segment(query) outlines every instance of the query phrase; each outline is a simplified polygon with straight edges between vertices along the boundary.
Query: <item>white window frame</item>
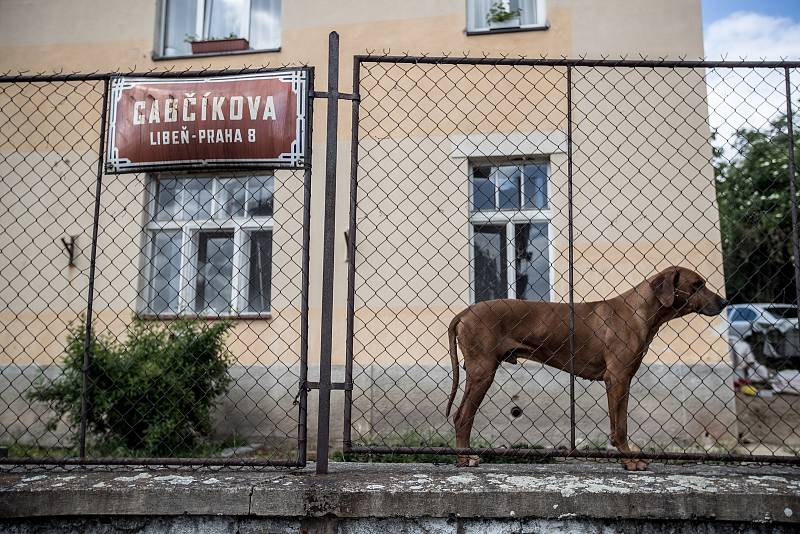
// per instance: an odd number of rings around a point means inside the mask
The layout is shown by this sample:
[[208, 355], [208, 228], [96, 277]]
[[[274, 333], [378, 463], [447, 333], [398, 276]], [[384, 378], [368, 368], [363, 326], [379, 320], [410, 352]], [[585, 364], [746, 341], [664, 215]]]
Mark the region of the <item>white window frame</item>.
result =
[[[184, 54], [174, 55], [165, 55], [165, 44], [167, 17], [167, 4], [170, 0], [159, 0], [158, 11], [157, 30], [156, 34], [157, 38], [156, 49], [158, 52], [158, 57], [182, 57]], [[195, 24], [195, 35], [202, 39], [208, 38], [207, 32], [208, 24], [206, 20], [206, 0], [196, 0], [198, 5], [197, 14]], [[248, 2], [248, 14], [245, 18], [246, 36], [239, 36], [245, 38], [250, 42], [250, 32], [252, 20], [252, 6]], [[278, 44], [276, 48], [258, 49], [251, 48], [247, 51], [279, 51], [282, 35], [278, 40]], [[226, 54], [223, 51], [212, 55]]]
[[[152, 175], [148, 180], [147, 191], [148, 197], [143, 250], [145, 266], [142, 270], [142, 280], [140, 287], [140, 314], [162, 318], [181, 317], [226, 318], [271, 318], [273, 295], [271, 291], [269, 309], [261, 312], [248, 311], [249, 271], [249, 236], [252, 232], [267, 231], [271, 233], [274, 254], [274, 216], [265, 216], [234, 218], [220, 213], [224, 208], [218, 196], [220, 182], [228, 179], [273, 176], [273, 213], [274, 209], [274, 176], [266, 173], [239, 177], [223, 177], [193, 174], [189, 175]], [[199, 242], [199, 234], [204, 231], [224, 232], [233, 231], [234, 251], [232, 271], [230, 309], [222, 313], [194, 310]], [[172, 179], [212, 178], [211, 219], [198, 219], [159, 221], [155, 219], [158, 207], [157, 191], [159, 178]], [[156, 231], [176, 230], [181, 232], [179, 280], [177, 312], [155, 312], [150, 307], [153, 297], [153, 276], [152, 239]], [[247, 191], [245, 197], [245, 207], [249, 199]]]
[[[554, 268], [553, 264], [554, 252], [552, 231], [553, 227], [552, 221], [554, 214], [551, 208], [551, 164], [549, 159], [538, 158], [525, 160], [517, 158], [512, 158], [499, 162], [494, 159], [490, 162], [470, 159], [468, 164], [469, 196], [468, 206], [469, 214], [468, 230], [469, 248], [469, 303], [475, 303], [475, 288], [474, 225], [505, 226], [506, 248], [507, 298], [516, 300], [516, 271], [515, 224], [529, 224], [542, 223], [547, 224], [548, 246], [547, 244], [549, 286], [546, 301], [551, 301], [554, 293]], [[528, 163], [546, 164], [547, 168], [547, 207], [543, 209], [528, 209], [524, 208], [509, 210], [476, 211], [472, 209], [474, 196], [473, 179], [474, 168], [489, 166], [497, 168], [502, 166], [524, 165]], [[520, 195], [521, 207], [525, 197], [525, 179], [520, 175]], [[499, 206], [500, 189], [495, 183], [495, 206]], [[497, 173], [496, 168], [492, 174]]]
[[[521, 24], [516, 27], [510, 29], [547, 29], [546, 12], [546, 6], [547, 0], [533, 0], [536, 4], [536, 22], [532, 24]], [[470, 27], [470, 14], [473, 10], [473, 5], [476, 0], [466, 0], [467, 26], [467, 33], [489, 33], [503, 31], [503, 29], [491, 29], [485, 18], [486, 13], [478, 26], [477, 20], [474, 27]], [[509, 0], [491, 0], [490, 3], [499, 2], [505, 4], [507, 8], [510, 6]]]

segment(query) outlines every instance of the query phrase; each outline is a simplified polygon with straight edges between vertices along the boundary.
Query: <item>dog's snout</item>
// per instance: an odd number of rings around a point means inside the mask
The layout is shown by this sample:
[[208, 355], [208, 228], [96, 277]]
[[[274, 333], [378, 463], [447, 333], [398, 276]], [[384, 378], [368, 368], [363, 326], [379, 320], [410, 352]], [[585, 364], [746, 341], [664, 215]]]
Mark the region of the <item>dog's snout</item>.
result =
[[723, 308], [727, 307], [729, 303], [728, 299], [720, 298], [720, 307]]

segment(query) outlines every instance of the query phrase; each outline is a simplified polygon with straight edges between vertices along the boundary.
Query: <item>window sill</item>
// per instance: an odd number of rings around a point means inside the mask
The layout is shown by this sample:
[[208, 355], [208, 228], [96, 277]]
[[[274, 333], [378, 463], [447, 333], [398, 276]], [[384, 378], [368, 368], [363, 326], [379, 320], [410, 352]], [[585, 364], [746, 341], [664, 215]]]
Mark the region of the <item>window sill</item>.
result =
[[498, 34], [523, 32], [538, 31], [544, 31], [550, 28], [550, 24], [545, 24], [540, 26], [515, 27], [509, 28], [487, 29], [483, 30], [465, 30], [465, 34], [468, 36], [474, 36]]
[[272, 312], [257, 313], [249, 312], [244, 312], [236, 314], [221, 314], [217, 315], [195, 314], [188, 313], [184, 314], [156, 314], [144, 312], [137, 314], [138, 318], [145, 320], [155, 320], [172, 321], [182, 319], [194, 319], [211, 321], [222, 320], [272, 320]]
[[221, 52], [215, 52], [196, 54], [166, 55], [161, 55], [153, 52], [152, 56], [152, 60], [157, 61], [177, 60], [186, 59], [208, 57], [255, 54], [268, 53], [275, 53], [281, 51], [281, 47], [265, 49], [254, 49], [233, 51]]

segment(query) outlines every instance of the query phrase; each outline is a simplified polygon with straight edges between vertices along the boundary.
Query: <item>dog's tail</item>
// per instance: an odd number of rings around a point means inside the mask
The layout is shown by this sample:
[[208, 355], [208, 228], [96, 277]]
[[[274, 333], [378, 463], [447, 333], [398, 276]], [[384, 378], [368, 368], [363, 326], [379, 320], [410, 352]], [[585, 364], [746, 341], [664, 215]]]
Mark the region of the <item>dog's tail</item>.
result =
[[450, 412], [457, 393], [459, 381], [459, 371], [457, 345], [457, 327], [464, 313], [465, 312], [461, 312], [455, 316], [448, 327], [449, 347], [452, 370], [452, 386], [446, 410], [446, 417], [449, 417]]

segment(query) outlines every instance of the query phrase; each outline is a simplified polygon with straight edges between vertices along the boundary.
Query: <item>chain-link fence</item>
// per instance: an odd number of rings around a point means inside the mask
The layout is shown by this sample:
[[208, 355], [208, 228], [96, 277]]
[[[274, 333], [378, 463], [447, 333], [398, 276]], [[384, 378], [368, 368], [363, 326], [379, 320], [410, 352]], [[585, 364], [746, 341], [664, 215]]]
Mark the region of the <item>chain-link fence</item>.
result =
[[[345, 405], [345, 449], [354, 453], [500, 453], [517, 456], [626, 456], [629, 443], [644, 458], [797, 460], [800, 438], [796, 276], [798, 272], [794, 159], [789, 102], [797, 105], [799, 76], [789, 64], [497, 59], [357, 56], [354, 90], [360, 98], [355, 127], [357, 162], [351, 182], [347, 379], [353, 386]], [[447, 416], [454, 372], [461, 378], [452, 421]]]
[[[305, 169], [105, 175], [102, 166], [104, 113], [111, 74], [0, 78], [0, 262], [0, 443], [14, 459], [40, 463], [93, 462], [304, 465], [307, 456], [307, 391], [318, 386], [327, 411], [331, 388], [344, 390], [344, 448], [346, 453], [461, 453], [464, 463], [481, 451], [526, 457], [561, 456], [797, 461], [800, 443], [800, 398], [797, 311], [798, 250], [792, 106], [800, 94], [795, 64], [383, 57], [355, 57], [353, 93], [315, 93], [310, 83], [307, 140], [310, 149], [311, 98], [352, 99], [353, 128], [347, 252], [347, 325], [345, 345], [345, 381], [330, 384], [336, 163], [328, 160], [325, 196], [325, 258], [319, 382], [308, 382], [310, 214], [310, 153]], [[326, 154], [334, 155], [338, 125], [333, 121]], [[149, 73], [141, 76], [191, 76], [198, 73]], [[329, 436], [328, 420], [320, 418], [320, 436]], [[455, 390], [454, 412], [448, 417], [448, 401]]]
[[[134, 460], [138, 463], [158, 463], [168, 457], [171, 463], [268, 464], [303, 465], [306, 452], [306, 380], [310, 163], [305, 170], [185, 172], [103, 175], [104, 121], [110, 75], [73, 76], [7, 77], [0, 80], [0, 237], [2, 241], [0, 303], [0, 441], [9, 456], [39, 462]], [[212, 76], [263, 72], [262, 70], [188, 73], [144, 73], [152, 77]]]

